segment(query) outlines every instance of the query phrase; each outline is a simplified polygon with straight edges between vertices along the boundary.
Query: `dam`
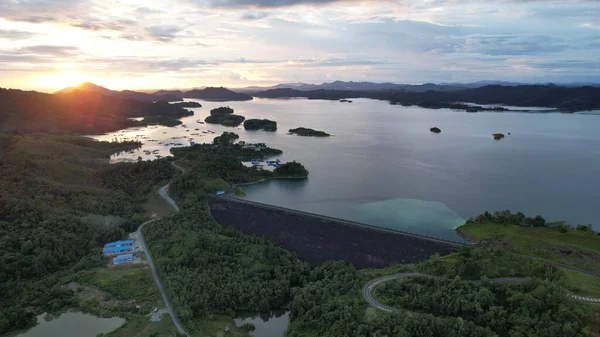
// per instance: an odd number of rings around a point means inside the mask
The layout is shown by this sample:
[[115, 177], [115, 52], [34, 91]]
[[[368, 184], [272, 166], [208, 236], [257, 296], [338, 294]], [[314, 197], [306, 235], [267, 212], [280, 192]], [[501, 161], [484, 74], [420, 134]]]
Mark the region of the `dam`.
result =
[[352, 264], [357, 268], [381, 268], [400, 264], [417, 263], [425, 260], [435, 254], [446, 255], [456, 251], [467, 244], [374, 226], [260, 203], [237, 198], [228, 194], [223, 196], [212, 196], [208, 198], [209, 209], [214, 219], [222, 225], [230, 226], [245, 233], [259, 236], [274, 242], [295, 253], [300, 259], [315, 265], [321, 264], [328, 260], [343, 260]]

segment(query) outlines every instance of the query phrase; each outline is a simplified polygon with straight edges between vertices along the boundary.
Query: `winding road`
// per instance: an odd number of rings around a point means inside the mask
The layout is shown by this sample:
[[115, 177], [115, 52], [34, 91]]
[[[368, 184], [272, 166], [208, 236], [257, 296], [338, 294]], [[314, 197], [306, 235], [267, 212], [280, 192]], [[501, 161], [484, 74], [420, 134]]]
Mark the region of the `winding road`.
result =
[[[142, 232], [142, 228], [146, 225], [161, 219], [154, 219], [141, 224], [137, 231], [136, 231], [142, 248], [145, 254], [154, 279], [163, 299], [173, 323], [179, 332], [185, 336], [190, 337], [182, 325], [170, 301], [165, 288], [160, 279], [149, 250], [147, 248]], [[159, 189], [160, 196], [168, 202], [173, 207], [176, 212], [179, 212], [179, 208], [173, 199], [168, 194], [168, 190], [170, 183], [168, 183]], [[180, 170], [183, 175], [185, 173], [185, 169], [174, 162], [170, 164]]]
[[[365, 300], [373, 307], [380, 310], [388, 312], [394, 312], [399, 310], [395, 308], [381, 303], [373, 297], [372, 292], [375, 287], [382, 283], [392, 280], [423, 276], [428, 277], [436, 277], [434, 276], [411, 272], [404, 273], [400, 273], [382, 277], [369, 281], [363, 288], [362, 293]], [[524, 281], [526, 278], [514, 277], [505, 277], [503, 278], [498, 278], [490, 279], [493, 281], [503, 283], [515, 283]], [[579, 301], [596, 303], [600, 303], [600, 298], [596, 298], [587, 296], [582, 296], [571, 294], [568, 296]], [[481, 281], [473, 281], [475, 284]]]

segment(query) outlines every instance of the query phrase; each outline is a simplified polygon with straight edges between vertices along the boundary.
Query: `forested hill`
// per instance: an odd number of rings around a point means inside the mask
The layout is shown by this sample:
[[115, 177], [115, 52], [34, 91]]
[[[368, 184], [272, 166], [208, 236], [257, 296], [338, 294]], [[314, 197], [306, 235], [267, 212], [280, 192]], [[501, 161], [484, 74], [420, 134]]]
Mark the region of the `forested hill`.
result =
[[131, 117], [158, 116], [172, 119], [192, 114], [187, 110], [178, 106], [174, 106], [164, 101], [151, 103], [105, 95], [101, 93], [77, 90], [58, 94], [48, 94], [32, 91], [26, 91], [0, 88], [0, 133], [78, 133], [85, 134], [109, 132], [132, 126], [137, 126], [142, 123], [127, 119]]
[[68, 136], [12, 136], [0, 135], [0, 295], [0, 336], [11, 329], [27, 327], [35, 323], [35, 315], [44, 311], [55, 312], [66, 307], [71, 307], [72, 293], [57, 280], [61, 274], [105, 264], [98, 253], [105, 242], [124, 238], [126, 232], [133, 232], [145, 218], [143, 204], [152, 187], [170, 178], [174, 169], [165, 161], [141, 162], [133, 164], [110, 165], [108, 159], [110, 153], [124, 144], [99, 142], [90, 139]]
[[346, 98], [369, 98], [387, 100], [394, 104], [415, 105], [430, 108], [452, 108], [458, 102], [465, 102], [481, 104], [492, 104], [531, 107], [542, 107], [555, 108], [565, 112], [600, 109], [600, 88], [588, 86], [580, 87], [564, 87], [553, 85], [534, 85], [512, 86], [490, 85], [482, 87], [452, 92], [429, 91], [423, 92], [397, 91], [398, 90], [376, 91], [324, 90], [301, 91], [288, 88], [274, 89], [253, 93], [254, 97], [271, 98], [304, 97], [311, 99], [327, 99], [336, 100]]
[[248, 95], [249, 94], [235, 92], [223, 87], [208, 87], [201, 90], [197, 89], [185, 92], [182, 97], [189, 98], [194, 98], [207, 100], [212, 101], [242, 101], [253, 100], [252, 96]]

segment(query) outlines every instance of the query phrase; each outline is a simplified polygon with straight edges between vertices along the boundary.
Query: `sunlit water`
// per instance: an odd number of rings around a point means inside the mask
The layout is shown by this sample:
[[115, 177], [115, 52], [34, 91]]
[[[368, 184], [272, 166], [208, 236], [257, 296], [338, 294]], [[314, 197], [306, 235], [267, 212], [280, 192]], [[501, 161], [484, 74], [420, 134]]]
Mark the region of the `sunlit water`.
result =
[[289, 318], [289, 312], [282, 310], [273, 310], [275, 311], [263, 312], [238, 312], [234, 320], [235, 324], [239, 327], [246, 323], [252, 323], [256, 329], [250, 332], [250, 336], [263, 337], [283, 337], [288, 326]]
[[[248, 199], [311, 212], [452, 239], [459, 239], [453, 229], [467, 218], [488, 210], [519, 210], [529, 215], [540, 214], [550, 220], [566, 220], [576, 224], [591, 223], [600, 228], [596, 209], [600, 198], [600, 119], [595, 112], [584, 114], [489, 112], [470, 113], [445, 109], [434, 110], [415, 107], [393, 106], [384, 101], [357, 99], [352, 103], [301, 99], [279, 100], [256, 99], [248, 102], [201, 102], [204, 107], [194, 109], [195, 116], [183, 118], [185, 127], [151, 127], [138, 130], [129, 130], [96, 137], [103, 140], [137, 138], [145, 142], [143, 149], [114, 156], [113, 160], [135, 160], [140, 156], [145, 159], [168, 155], [173, 143], [190, 145], [190, 139], [196, 142], [212, 141], [215, 135], [225, 131], [236, 131], [245, 142], [264, 142], [285, 152], [279, 158], [283, 161], [298, 160], [311, 172], [307, 181], [272, 181], [244, 188]], [[278, 132], [253, 131], [199, 123], [209, 114], [210, 109], [227, 104], [247, 118], [268, 118], [278, 121]], [[325, 131], [334, 135], [328, 138], [301, 137], [287, 134], [288, 129], [302, 126]], [[506, 139], [493, 141], [491, 133], [506, 133]], [[433, 134], [429, 130], [433, 125], [442, 129], [441, 134]], [[147, 155], [142, 150], [156, 151]]]
[[118, 317], [106, 318], [102, 318], [79, 312], [67, 312], [55, 317], [51, 315], [42, 314], [37, 317], [37, 325], [25, 332], [9, 335], [15, 337], [95, 337], [100, 334], [110, 332], [118, 328], [125, 323], [124, 319]]

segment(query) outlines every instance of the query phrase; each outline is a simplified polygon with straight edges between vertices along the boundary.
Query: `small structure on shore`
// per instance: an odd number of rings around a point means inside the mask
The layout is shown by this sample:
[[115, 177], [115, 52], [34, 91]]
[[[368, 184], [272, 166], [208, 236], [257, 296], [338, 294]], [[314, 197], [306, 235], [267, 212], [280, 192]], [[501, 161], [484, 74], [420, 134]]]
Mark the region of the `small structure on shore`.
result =
[[215, 192], [217, 196], [218, 195], [224, 195], [225, 193], [225, 191], [221, 190], [219, 190]]
[[118, 265], [128, 263], [132, 263], [133, 261], [133, 254], [122, 254], [124, 255], [119, 255], [114, 257], [113, 259], [113, 263], [114, 265]]
[[441, 129], [437, 127], [433, 127], [429, 129], [431, 130], [430, 131], [434, 133], [441, 133]]

